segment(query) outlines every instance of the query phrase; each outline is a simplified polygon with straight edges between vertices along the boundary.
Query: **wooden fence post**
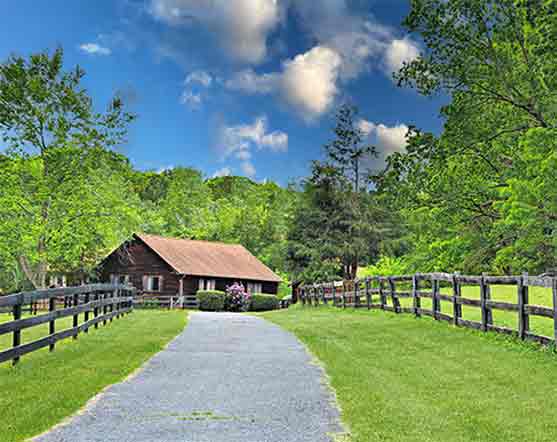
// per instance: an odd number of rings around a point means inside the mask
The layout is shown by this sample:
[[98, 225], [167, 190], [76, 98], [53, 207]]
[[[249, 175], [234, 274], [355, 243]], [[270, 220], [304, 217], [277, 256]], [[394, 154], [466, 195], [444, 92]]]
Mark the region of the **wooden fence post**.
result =
[[385, 310], [386, 301], [384, 291], [384, 282], [382, 278], [382, 277], [379, 276], [378, 279], [379, 286], [379, 290], [381, 309], [384, 310]]
[[[20, 320], [22, 315], [22, 305], [23, 299], [21, 296], [19, 303], [13, 306], [13, 316], [14, 320]], [[20, 329], [14, 330], [13, 335], [13, 348], [20, 346], [21, 342], [21, 331]], [[19, 361], [21, 357], [17, 356], [13, 358], [13, 365], [16, 365]]]
[[493, 311], [489, 304], [489, 302], [491, 299], [491, 287], [489, 283], [489, 281], [485, 281], [485, 291], [486, 311], [486, 315], [488, 328], [489, 330], [489, 326], [493, 325]]
[[418, 319], [421, 315], [420, 310], [422, 306], [421, 304], [420, 293], [419, 294], [420, 288], [420, 283], [419, 274], [415, 273], [412, 277], [412, 305], [414, 309], [414, 314]]
[[518, 326], [519, 330], [519, 335], [520, 339], [524, 340], [529, 330], [529, 318], [528, 314], [526, 310], [526, 306], [528, 303], [528, 274], [526, 271], [519, 280], [519, 283], [517, 287], [518, 303], [519, 322]]
[[314, 284], [313, 288], [314, 306], [318, 306], [319, 304], [319, 292], [318, 285], [316, 284]]
[[104, 292], [102, 296], [102, 297], [104, 304], [102, 309], [103, 321], [103, 326], [105, 326], [107, 325], [107, 321], [106, 316], [108, 312], [108, 305], [106, 302], [109, 296], [110, 296], [110, 292]]
[[[73, 328], [77, 328], [78, 326], [79, 318], [79, 314], [75, 314], [74, 316], [73, 314]], [[73, 297], [73, 306], [74, 308], [78, 306], [79, 302], [79, 294], [75, 294]], [[73, 339], [77, 339], [78, 337], [78, 331], [76, 330], [74, 336], [73, 334]]]
[[419, 294], [419, 274], [414, 274], [412, 278], [412, 291], [413, 303], [414, 313], [416, 317], [420, 317], [421, 315], [421, 300]]
[[328, 284], [326, 283], [324, 283], [320, 286], [322, 286], [322, 293], [323, 299], [323, 303], [326, 307], [328, 304], [327, 293], [327, 288]]
[[396, 294], [396, 284], [392, 277], [388, 277], [388, 280], [393, 307], [395, 313], [400, 313], [400, 304], [398, 298]]
[[488, 316], [487, 298], [488, 294], [486, 288], [485, 275], [483, 272], [480, 281], [480, 293], [481, 315], [481, 328], [484, 332], [488, 330], [488, 325], [489, 321]]
[[453, 293], [453, 322], [455, 326], [459, 326], [459, 321], [462, 317], [462, 306], [459, 301], [459, 299], [461, 296], [461, 287], [460, 282], [458, 278], [459, 276], [459, 272], [454, 272], [452, 281]]
[[[97, 318], [99, 313], [99, 309], [98, 305], [95, 305], [94, 310], [94, 316], [95, 320]], [[95, 303], [99, 301], [99, 293], [95, 293], [94, 296]], [[95, 329], [98, 329], [99, 325], [98, 321], [97, 323], [96, 321], [94, 325]]]
[[317, 284], [314, 284], [313, 289], [314, 306], [318, 306], [319, 304], [319, 288]]
[[552, 287], [553, 309], [554, 331], [554, 344], [557, 345], [557, 277], [552, 277]]
[[360, 304], [360, 281], [357, 277], [354, 281], [354, 292], [353, 290], [354, 296], [354, 308], [359, 308]]
[[367, 308], [369, 311], [371, 308], [371, 298], [370, 283], [370, 279], [371, 278], [367, 277], [365, 279], [365, 292]]
[[319, 306], [321, 293], [320, 285], [318, 284], [316, 284], [315, 287], [315, 300], [316, 306]]
[[432, 304], [433, 316], [435, 320], [439, 320], [439, 316], [438, 314], [441, 309], [440, 302], [438, 295], [439, 295], [440, 285], [438, 280], [433, 277], [432, 280]]
[[[52, 296], [49, 300], [49, 312], [51, 313], [55, 311], [56, 305], [56, 297]], [[49, 334], [52, 335], [55, 333], [55, 319], [53, 319], [49, 321]], [[51, 351], [52, 352], [55, 348], [55, 344], [56, 343], [52, 342], [49, 345], [49, 351]]]
[[[83, 315], [83, 322], [89, 322], [89, 310], [85, 310], [85, 312]], [[90, 298], [91, 300], [91, 296], [89, 293], [85, 293], [85, 299], [82, 301], [86, 304], [89, 304]], [[85, 333], [89, 333], [89, 326], [87, 326], [83, 332]]]

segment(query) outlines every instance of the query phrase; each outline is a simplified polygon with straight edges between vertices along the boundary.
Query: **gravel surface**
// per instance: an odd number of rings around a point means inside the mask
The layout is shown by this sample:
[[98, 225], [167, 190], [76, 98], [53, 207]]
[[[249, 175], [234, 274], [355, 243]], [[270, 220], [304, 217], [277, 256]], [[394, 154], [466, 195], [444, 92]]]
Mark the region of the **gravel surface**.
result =
[[190, 315], [188, 326], [168, 347], [150, 360], [132, 377], [107, 389], [88, 404], [84, 410], [57, 427], [35, 439], [41, 442], [129, 442], [299, 442], [328, 442], [332, 440], [329, 434], [342, 432], [338, 410], [324, 380], [323, 370], [312, 362], [310, 356], [293, 335], [260, 318], [240, 314], [195, 312]]

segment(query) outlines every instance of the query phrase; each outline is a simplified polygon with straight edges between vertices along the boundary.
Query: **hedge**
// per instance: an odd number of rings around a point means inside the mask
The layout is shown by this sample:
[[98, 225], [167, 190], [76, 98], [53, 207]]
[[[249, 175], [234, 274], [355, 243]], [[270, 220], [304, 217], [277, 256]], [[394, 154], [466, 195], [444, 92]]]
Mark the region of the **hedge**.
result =
[[225, 293], [221, 291], [211, 290], [205, 291], [197, 291], [197, 298], [199, 305], [199, 309], [205, 311], [223, 311], [225, 307]]
[[251, 300], [250, 311], [264, 311], [278, 309], [279, 307], [279, 299], [274, 295], [254, 294], [251, 296]]

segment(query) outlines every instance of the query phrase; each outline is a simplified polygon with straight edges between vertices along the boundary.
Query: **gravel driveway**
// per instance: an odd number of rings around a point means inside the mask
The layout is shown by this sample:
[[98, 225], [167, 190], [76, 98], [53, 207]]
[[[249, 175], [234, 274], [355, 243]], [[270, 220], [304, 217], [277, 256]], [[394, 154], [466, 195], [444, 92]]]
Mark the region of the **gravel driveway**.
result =
[[35, 439], [41, 442], [159, 442], [323, 442], [331, 440], [328, 434], [342, 431], [339, 421], [339, 414], [332, 397], [324, 383], [322, 369], [311, 362], [311, 357], [293, 335], [260, 318], [238, 314], [197, 312], [191, 314], [188, 326], [167, 348], [149, 360], [137, 374], [125, 381], [110, 387], [90, 402], [84, 410], [61, 425]]

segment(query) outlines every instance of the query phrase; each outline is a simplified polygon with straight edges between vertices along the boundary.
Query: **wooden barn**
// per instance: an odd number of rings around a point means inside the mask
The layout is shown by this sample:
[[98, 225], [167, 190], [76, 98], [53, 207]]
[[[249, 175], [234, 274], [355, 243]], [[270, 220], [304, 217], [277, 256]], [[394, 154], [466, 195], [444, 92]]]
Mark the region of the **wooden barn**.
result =
[[105, 258], [99, 268], [101, 277], [104, 282], [114, 282], [129, 283], [142, 292], [144, 298], [150, 298], [169, 303], [171, 298], [181, 298], [187, 308], [197, 306], [196, 296], [197, 290], [225, 290], [227, 286], [235, 282], [241, 282], [250, 293], [277, 294], [281, 278], [273, 272], [241, 245], [215, 242], [172, 238], [143, 234], [134, 234], [131, 240], [127, 241]]

